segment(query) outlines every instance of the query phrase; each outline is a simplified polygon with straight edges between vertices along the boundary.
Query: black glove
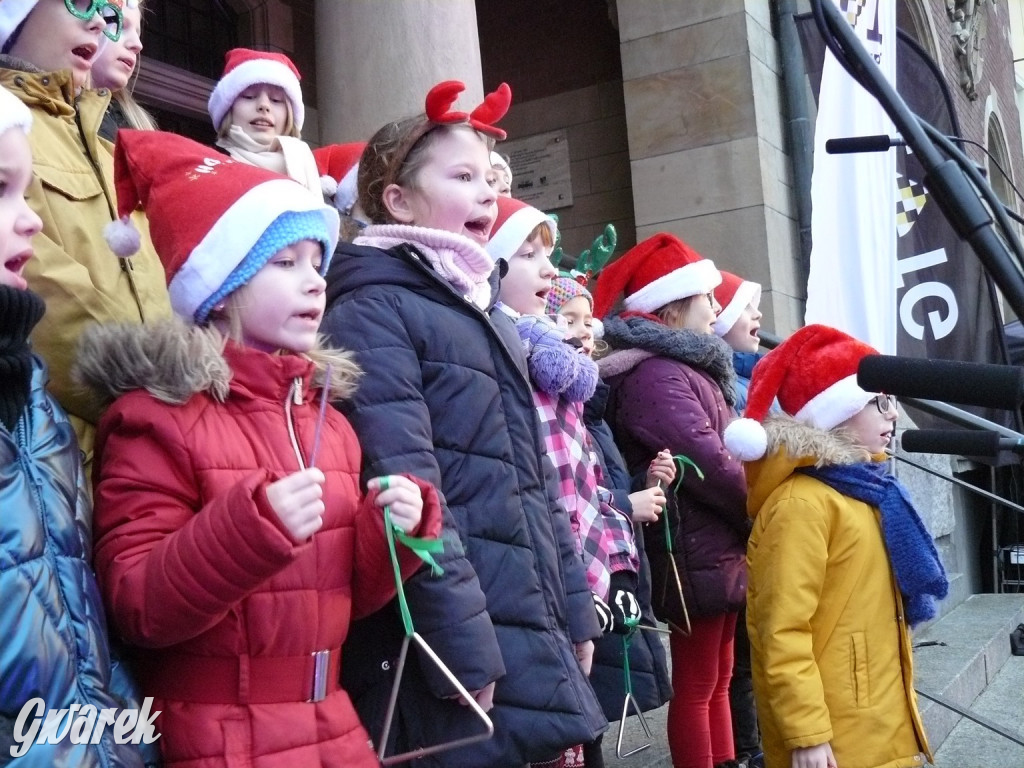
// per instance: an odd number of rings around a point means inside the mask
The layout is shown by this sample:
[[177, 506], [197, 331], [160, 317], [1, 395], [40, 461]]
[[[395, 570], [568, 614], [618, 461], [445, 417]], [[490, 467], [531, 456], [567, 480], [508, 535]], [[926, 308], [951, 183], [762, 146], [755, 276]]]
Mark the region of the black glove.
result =
[[605, 601], [595, 593], [591, 593], [597, 615], [599, 626], [603, 634], [607, 634], [608, 632], [612, 631], [614, 623], [613, 611]]
[[610, 598], [609, 602], [613, 620], [610, 628], [613, 633], [625, 635], [631, 631], [631, 627], [627, 620], [634, 625], [640, 621], [641, 615], [639, 603], [635, 593], [637, 578], [636, 574], [626, 571], [619, 571], [611, 575]]

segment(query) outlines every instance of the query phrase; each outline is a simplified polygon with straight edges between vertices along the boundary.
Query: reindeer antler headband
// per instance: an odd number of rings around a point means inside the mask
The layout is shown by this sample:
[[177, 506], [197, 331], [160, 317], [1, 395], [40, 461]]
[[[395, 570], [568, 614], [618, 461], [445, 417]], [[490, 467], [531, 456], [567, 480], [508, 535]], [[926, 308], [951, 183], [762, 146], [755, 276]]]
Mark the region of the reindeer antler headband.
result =
[[395, 155], [384, 188], [395, 181], [409, 153], [419, 140], [433, 129], [441, 125], [467, 124], [478, 131], [499, 140], [506, 139], [506, 132], [493, 125], [507, 113], [511, 100], [511, 90], [506, 83], [501, 83], [496, 90], [486, 95], [484, 101], [469, 113], [450, 110], [460, 93], [465, 90], [465, 83], [452, 79], [435, 85], [428, 93], [425, 100], [425, 111], [417, 125], [413, 127]]

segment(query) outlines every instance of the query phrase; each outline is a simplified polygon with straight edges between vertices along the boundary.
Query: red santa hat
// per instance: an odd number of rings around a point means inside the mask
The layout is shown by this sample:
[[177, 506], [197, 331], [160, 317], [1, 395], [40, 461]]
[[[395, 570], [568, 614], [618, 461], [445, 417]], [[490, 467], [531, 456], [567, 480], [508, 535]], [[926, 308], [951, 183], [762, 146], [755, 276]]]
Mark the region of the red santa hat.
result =
[[301, 75], [290, 58], [283, 54], [236, 47], [225, 54], [225, 70], [211, 93], [207, 107], [215, 129], [219, 131], [222, 123], [240, 94], [251, 85], [268, 84], [282, 88], [290, 102], [293, 120], [296, 129], [301, 130], [304, 120], [304, 107], [300, 84]]
[[617, 260], [606, 266], [599, 276], [594, 296], [594, 315], [599, 318], [606, 318], [620, 294], [624, 294], [623, 304], [626, 310], [651, 313], [676, 300], [708, 293], [721, 283], [721, 276], [713, 262], [703, 257], [675, 236], [665, 233], [659, 233], [637, 244]]
[[234, 160], [182, 136], [160, 131], [119, 130], [113, 158], [119, 220], [107, 226], [105, 234], [115, 253], [125, 257], [138, 249], [138, 233], [130, 224], [129, 215], [140, 206], [147, 211], [152, 240], [165, 269], [172, 307], [181, 317], [204, 323], [212, 306], [245, 283], [279, 250], [302, 240], [318, 240], [324, 248], [321, 275], [325, 272], [338, 241], [340, 222], [338, 212], [317, 195], [290, 178]]
[[722, 337], [733, 327], [745, 308], [750, 305], [757, 309], [761, 295], [761, 288], [760, 284], [744, 280], [736, 275], [726, 271], [721, 271], [722, 282], [714, 291], [715, 298], [722, 308], [715, 321], [714, 328], [716, 335]]
[[728, 451], [741, 460], [748, 461], [760, 458], [766, 453], [767, 437], [762, 424], [776, 398], [784, 412], [801, 422], [822, 430], [832, 429], [856, 414], [877, 394], [865, 391], [857, 383], [857, 368], [863, 357], [880, 354], [874, 348], [832, 327], [817, 324], [803, 327], [766, 355], [754, 366], [750, 382], [745, 417], [733, 421], [724, 431], [724, 441]]
[[539, 225], [546, 225], [549, 229], [553, 243], [557, 236], [557, 225], [554, 219], [548, 215], [524, 202], [511, 198], [498, 196], [497, 201], [498, 211], [486, 249], [495, 261], [501, 259], [508, 261], [523, 244], [532, 231]]
[[313, 153], [321, 178], [321, 186], [325, 197], [333, 198], [335, 206], [340, 211], [348, 213], [357, 201], [357, 181], [360, 158], [367, 142], [353, 142], [351, 143], [332, 144], [315, 149]]

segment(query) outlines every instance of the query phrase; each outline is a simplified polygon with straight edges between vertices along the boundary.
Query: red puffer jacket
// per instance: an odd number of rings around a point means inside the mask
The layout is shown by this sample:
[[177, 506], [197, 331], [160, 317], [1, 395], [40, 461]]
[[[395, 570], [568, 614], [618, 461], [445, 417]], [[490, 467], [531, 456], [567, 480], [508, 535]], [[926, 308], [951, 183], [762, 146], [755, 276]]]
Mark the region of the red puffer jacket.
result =
[[[87, 335], [79, 365], [84, 381], [120, 395], [99, 424], [95, 482], [95, 564], [112, 626], [133, 648], [143, 695], [153, 696], [163, 755], [168, 766], [374, 766], [378, 765], [347, 694], [339, 687], [340, 651], [351, 619], [378, 610], [395, 594], [381, 514], [359, 491], [360, 447], [345, 417], [328, 407], [315, 463], [326, 474], [324, 526], [306, 543], [293, 544], [267, 502], [265, 486], [307, 465], [313, 448], [321, 395], [311, 384], [318, 366], [298, 355], [271, 355], [229, 343], [223, 351], [211, 333], [172, 323], [154, 326], [99, 328]], [[421, 482], [426, 504], [418, 535], [437, 535], [441, 511], [434, 488]], [[334, 370], [350, 389], [356, 369], [345, 357], [334, 356]], [[318, 659], [326, 681], [322, 699], [313, 701]], [[402, 555], [402, 572], [411, 574], [419, 561], [406, 550]]]

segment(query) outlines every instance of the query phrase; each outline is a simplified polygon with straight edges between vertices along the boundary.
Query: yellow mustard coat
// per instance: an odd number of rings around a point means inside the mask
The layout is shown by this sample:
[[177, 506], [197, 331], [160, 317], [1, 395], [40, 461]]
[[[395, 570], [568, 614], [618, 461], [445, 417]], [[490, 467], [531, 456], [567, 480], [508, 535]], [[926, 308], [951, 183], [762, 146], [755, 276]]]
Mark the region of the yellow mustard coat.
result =
[[20, 98], [32, 111], [33, 123], [29, 136], [33, 157], [33, 178], [26, 196], [31, 207], [43, 220], [43, 231], [33, 240], [35, 255], [24, 271], [30, 288], [42, 297], [48, 309], [31, 336], [33, 348], [48, 364], [51, 392], [69, 414], [88, 464], [91, 459], [95, 425], [101, 414], [100, 401], [72, 381], [71, 372], [80, 332], [91, 323], [142, 322], [171, 315], [163, 268], [152, 247], [145, 217], [137, 212], [132, 219], [142, 235], [142, 250], [130, 259], [120, 260], [110, 249], [103, 236], [103, 228], [117, 216], [113, 180], [113, 145], [98, 137], [98, 129], [110, 99], [109, 91], [82, 91], [76, 102], [70, 71], [43, 73], [12, 57], [3, 55], [0, 59], [0, 84]]
[[921, 766], [931, 756], [914, 694], [910, 634], [902, 614], [902, 603], [885, 547], [878, 509], [843, 495], [818, 480], [793, 471], [799, 466], [849, 464], [870, 460], [868, 454], [839, 435], [800, 424], [788, 417], [771, 417], [765, 425], [769, 437], [767, 457], [747, 464], [748, 510], [754, 521], [747, 554], [749, 574], [747, 622], [751, 644], [753, 681], [767, 768], [789, 768], [792, 749], [830, 742], [839, 768], [899, 768]]

